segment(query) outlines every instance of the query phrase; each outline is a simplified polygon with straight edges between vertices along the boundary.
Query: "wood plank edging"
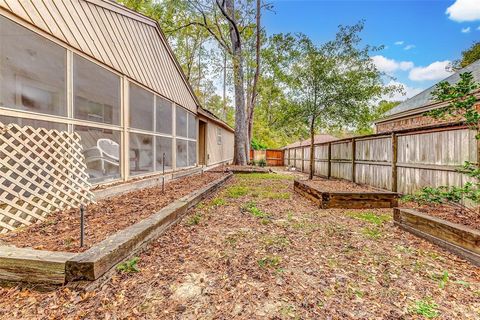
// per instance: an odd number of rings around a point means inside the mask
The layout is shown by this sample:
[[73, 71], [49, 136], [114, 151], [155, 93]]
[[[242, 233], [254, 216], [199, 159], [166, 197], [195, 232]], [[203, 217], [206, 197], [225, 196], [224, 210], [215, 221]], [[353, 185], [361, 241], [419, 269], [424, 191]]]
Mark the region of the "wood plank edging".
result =
[[394, 208], [394, 223], [401, 228], [415, 235], [425, 239], [469, 261], [475, 265], [480, 266], [480, 231], [463, 225], [450, 222], [446, 220], [431, 216], [412, 209], [400, 208]]
[[65, 263], [66, 282], [83, 281], [81, 280], [94, 281], [100, 277], [120, 262], [138, 252], [149, 243], [165, 232], [170, 227], [179, 221], [189, 209], [218, 189], [229, 179], [231, 178], [232, 174], [228, 174], [200, 189], [170, 204], [151, 216], [111, 236], [84, 252], [76, 255]]
[[335, 208], [358, 209], [385, 208], [392, 208], [398, 206], [398, 194], [394, 192], [386, 191], [350, 192], [330, 192], [320, 190], [312, 187], [300, 180], [294, 180], [294, 191], [318, 204], [322, 209]]
[[73, 253], [48, 251], [42, 250], [37, 250], [29, 248], [20, 248], [12, 246], [0, 246], [0, 281], [5, 282], [21, 282], [26, 280], [30, 283], [53, 285], [63, 285], [65, 282], [65, 263], [76, 255]]

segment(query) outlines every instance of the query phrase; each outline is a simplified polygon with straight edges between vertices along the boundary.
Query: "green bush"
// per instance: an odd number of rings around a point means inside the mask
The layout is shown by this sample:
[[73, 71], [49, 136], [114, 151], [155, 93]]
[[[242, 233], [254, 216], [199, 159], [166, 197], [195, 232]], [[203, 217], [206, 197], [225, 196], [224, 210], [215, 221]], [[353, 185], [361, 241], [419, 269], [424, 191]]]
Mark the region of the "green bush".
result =
[[257, 165], [261, 167], [265, 167], [267, 164], [266, 160], [262, 158], [263, 159], [261, 159], [257, 161]]

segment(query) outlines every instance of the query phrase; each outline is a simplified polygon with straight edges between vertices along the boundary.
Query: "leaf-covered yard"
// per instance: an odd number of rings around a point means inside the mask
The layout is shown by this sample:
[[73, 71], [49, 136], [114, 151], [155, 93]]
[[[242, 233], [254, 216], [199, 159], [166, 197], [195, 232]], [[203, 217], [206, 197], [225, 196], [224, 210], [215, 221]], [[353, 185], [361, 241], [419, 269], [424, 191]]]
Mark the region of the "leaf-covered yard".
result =
[[138, 259], [122, 265], [115, 276], [94, 292], [81, 293], [65, 288], [49, 293], [20, 288], [0, 289], [0, 316], [5, 319], [22, 318], [138, 318], [229, 319], [233, 318], [336, 319], [421, 319], [425, 317], [444, 319], [474, 319], [480, 317], [480, 270], [463, 260], [395, 227], [391, 220], [391, 210], [321, 210], [300, 196], [293, 193], [293, 174], [280, 173], [239, 175], [214, 197], [202, 203], [177, 225], [151, 245]]

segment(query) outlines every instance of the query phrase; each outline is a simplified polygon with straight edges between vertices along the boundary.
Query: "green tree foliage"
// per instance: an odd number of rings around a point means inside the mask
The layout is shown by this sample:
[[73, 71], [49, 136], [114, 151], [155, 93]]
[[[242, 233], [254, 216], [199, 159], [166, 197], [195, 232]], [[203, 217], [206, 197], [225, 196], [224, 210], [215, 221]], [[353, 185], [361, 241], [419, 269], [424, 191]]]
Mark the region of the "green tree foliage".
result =
[[[315, 134], [321, 129], [340, 127], [364, 127], [371, 118], [373, 107], [371, 102], [394, 89], [385, 87], [381, 80], [382, 73], [377, 70], [370, 57], [370, 53], [378, 48], [368, 46], [360, 47], [361, 39], [359, 35], [365, 25], [361, 22], [353, 26], [340, 26], [336, 39], [319, 46], [314, 45], [311, 40], [303, 36], [299, 40], [300, 56], [291, 68], [293, 77], [292, 85], [293, 102], [289, 111], [291, 119], [297, 119], [303, 126], [308, 127], [311, 139], [311, 166], [314, 166], [313, 155], [313, 144]], [[314, 172], [312, 167], [310, 172]]]
[[[262, 68], [258, 78], [257, 93], [253, 93], [257, 61], [256, 0], [235, 1], [235, 9], [238, 26], [241, 32], [244, 81], [245, 109], [252, 111], [252, 99], [255, 95], [252, 142], [272, 148], [278, 148], [307, 137], [311, 130], [302, 117], [296, 117], [291, 113], [299, 103], [301, 71], [308, 60], [314, 65], [323, 65], [323, 71], [327, 76], [321, 85], [326, 89], [327, 83], [335, 78], [340, 81], [349, 81], [351, 85], [345, 85], [343, 97], [347, 97], [365, 81], [362, 96], [376, 96], [372, 92], [368, 93], [373, 78], [377, 79], [378, 71], [364, 67], [372, 67], [368, 57], [368, 52], [375, 48], [358, 49], [358, 33], [363, 25], [356, 26], [358, 32], [347, 31], [344, 27], [335, 41], [331, 41], [317, 48], [305, 35], [275, 34], [267, 38], [265, 29], [260, 34]], [[216, 87], [223, 82], [225, 91], [233, 92], [234, 80], [232, 56], [225, 47], [230, 45], [230, 31], [232, 26], [224, 18], [216, 2], [204, 0], [117, 0], [130, 8], [157, 20], [165, 33], [186, 75], [202, 105], [232, 126], [235, 122], [235, 113], [234, 102], [228, 95], [220, 96]], [[372, 122], [379, 118], [393, 105], [387, 102], [382, 102], [376, 107], [364, 99], [362, 104], [356, 104], [355, 121], [349, 121], [347, 125], [342, 120], [351, 116], [345, 113], [316, 120], [321, 131], [361, 134], [372, 133]], [[366, 62], [358, 69], [348, 73], [347, 68], [356, 68], [354, 59]], [[308, 47], [316, 50], [310, 50], [310, 60], [306, 59]], [[330, 64], [336, 72], [326, 72]], [[339, 97], [338, 93], [331, 92], [330, 98]], [[262, 9], [269, 9], [269, 5], [263, 4]], [[338, 100], [339, 104], [346, 101]]]
[[471, 47], [461, 53], [462, 57], [461, 59], [457, 60], [453, 63], [453, 69], [457, 70], [463, 68], [480, 59], [480, 41], [472, 44]]

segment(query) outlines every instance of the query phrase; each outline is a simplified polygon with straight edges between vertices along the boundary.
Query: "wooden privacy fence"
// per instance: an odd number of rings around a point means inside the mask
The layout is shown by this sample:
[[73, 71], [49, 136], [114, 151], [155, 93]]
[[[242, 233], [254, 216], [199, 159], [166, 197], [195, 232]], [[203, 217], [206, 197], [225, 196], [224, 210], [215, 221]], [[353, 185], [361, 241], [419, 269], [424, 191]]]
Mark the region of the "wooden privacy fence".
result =
[[90, 186], [86, 172], [86, 168], [79, 134], [41, 128], [37, 129], [27, 126], [23, 127], [13, 124], [7, 126], [0, 123], [0, 233], [5, 233], [18, 227], [29, 225], [38, 220], [44, 220], [46, 215], [52, 212], [72, 207], [79, 207], [82, 203], [86, 204], [93, 201], [93, 195], [90, 191]]
[[251, 148], [250, 153], [250, 159], [254, 161], [258, 161], [262, 159], [265, 159], [268, 166], [283, 166], [284, 164], [284, 151], [282, 150], [273, 149], [261, 150], [252, 150]]
[[[441, 125], [427, 129], [414, 129], [398, 131], [393, 133], [380, 134], [339, 140], [314, 146], [314, 174], [319, 176], [339, 178], [373, 186], [383, 189], [407, 194], [415, 191], [425, 186], [435, 186], [448, 185], [462, 186], [471, 179], [457, 170], [466, 160], [477, 164], [479, 150], [475, 136], [476, 132], [462, 125], [449, 126]], [[304, 146], [285, 150], [285, 164], [304, 172], [309, 172], [310, 166], [310, 146]]]

